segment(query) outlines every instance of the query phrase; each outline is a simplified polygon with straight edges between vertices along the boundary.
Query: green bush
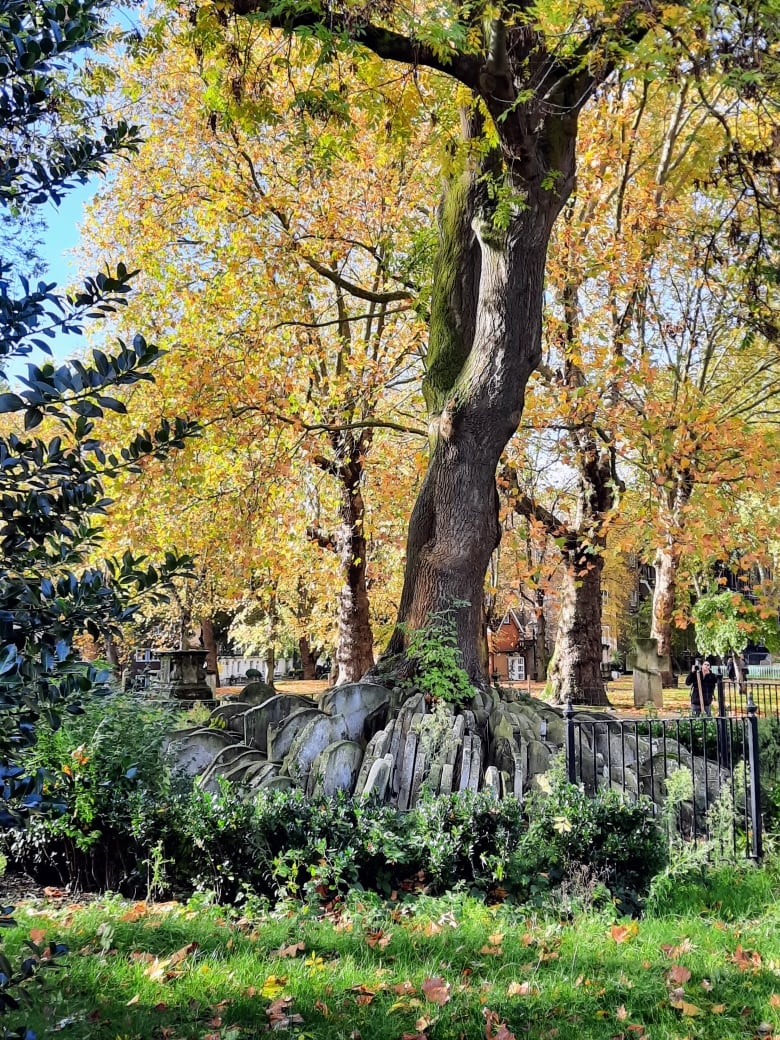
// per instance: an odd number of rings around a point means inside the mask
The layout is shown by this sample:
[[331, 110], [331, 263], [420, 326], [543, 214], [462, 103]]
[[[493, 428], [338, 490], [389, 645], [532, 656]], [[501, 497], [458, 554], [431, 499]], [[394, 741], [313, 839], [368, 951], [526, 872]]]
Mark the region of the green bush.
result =
[[608, 790], [590, 797], [566, 781], [562, 774], [555, 771], [548, 791], [532, 795], [528, 807], [528, 825], [507, 865], [507, 886], [511, 891], [533, 895], [584, 873], [624, 901], [627, 908], [633, 908], [647, 891], [653, 876], [664, 867], [668, 853], [667, 839], [654, 819], [652, 806], [649, 800], [629, 801], [620, 793]]
[[29, 772], [42, 771], [46, 798], [62, 806], [62, 812], [33, 817], [26, 828], [2, 833], [3, 846], [12, 862], [40, 877], [73, 883], [79, 888], [136, 891], [143, 881], [146, 869], [144, 863], [166, 827], [162, 816], [175, 791], [174, 778], [164, 765], [161, 753], [165, 733], [175, 726], [173, 712], [124, 694], [116, 693], [103, 699], [86, 701], [82, 715], [65, 718], [57, 730], [40, 724], [34, 746], [25, 752], [22, 763]]

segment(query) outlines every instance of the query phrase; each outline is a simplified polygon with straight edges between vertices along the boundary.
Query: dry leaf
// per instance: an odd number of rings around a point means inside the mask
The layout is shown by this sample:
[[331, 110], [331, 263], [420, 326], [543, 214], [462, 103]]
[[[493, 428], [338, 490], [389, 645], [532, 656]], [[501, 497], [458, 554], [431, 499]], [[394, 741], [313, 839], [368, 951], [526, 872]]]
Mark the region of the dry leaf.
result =
[[507, 996], [525, 996], [530, 994], [534, 991], [532, 985], [529, 981], [517, 982], [512, 981], [509, 985], [507, 991]]
[[486, 1040], [516, 1040], [515, 1035], [507, 1027], [505, 1021], [499, 1021], [499, 1016], [494, 1012], [486, 1008], [482, 1010], [486, 1021], [485, 1030], [485, 1036]]
[[671, 1006], [681, 1011], [684, 1016], [689, 1017], [697, 1016], [702, 1014], [702, 1011], [699, 1007], [684, 1000], [672, 1000], [670, 1002]]
[[128, 1001], [126, 1006], [130, 1006], [135, 1004], [139, 1002], [140, 997], [139, 994], [136, 994]]
[[493, 946], [500, 946], [504, 939], [504, 933], [492, 933], [488, 938], [488, 943]]
[[493, 956], [499, 956], [503, 954], [503, 950], [501, 946], [493, 946], [485, 945], [481, 948], [480, 953]]
[[617, 1008], [616, 1013], [616, 1018], [620, 1021], [625, 1021], [628, 1017], [628, 1013], [624, 1005], [622, 1005]]
[[774, 993], [769, 997], [769, 1002], [770, 1006], [775, 1007], [780, 1007], [780, 995]]
[[622, 943], [627, 941], [638, 933], [638, 926], [636, 922], [633, 922], [628, 925], [613, 925], [610, 930], [611, 938], [617, 943]]
[[183, 961], [188, 956], [199, 948], [199, 942], [192, 942], [178, 950], [170, 957], [168, 962], [171, 967], [175, 966]]
[[394, 985], [392, 988], [395, 993], [400, 996], [407, 996], [415, 992], [415, 988], [409, 980], [405, 980], [404, 982]]
[[327, 1004], [321, 1001], [322, 1000], [317, 1000], [314, 1005], [315, 1009], [319, 1011], [326, 1018], [330, 1017], [330, 1012]]
[[427, 1000], [440, 1006], [446, 1004], [450, 999], [450, 984], [440, 977], [432, 977], [423, 981], [421, 988]]
[[711, 1014], [722, 1014], [726, 1009], [727, 1005], [723, 1004], [715, 1004], [710, 1009]]
[[684, 985], [691, 977], [691, 972], [687, 967], [680, 965], [673, 965], [668, 974], [669, 981], [675, 985]]
[[385, 948], [389, 943], [391, 941], [392, 933], [385, 934], [381, 929], [366, 934], [366, 943], [372, 948], [378, 947], [381, 948]]
[[305, 942], [301, 941], [297, 943], [282, 947], [276, 951], [276, 956], [283, 958], [295, 958], [299, 952], [305, 952], [306, 948]]

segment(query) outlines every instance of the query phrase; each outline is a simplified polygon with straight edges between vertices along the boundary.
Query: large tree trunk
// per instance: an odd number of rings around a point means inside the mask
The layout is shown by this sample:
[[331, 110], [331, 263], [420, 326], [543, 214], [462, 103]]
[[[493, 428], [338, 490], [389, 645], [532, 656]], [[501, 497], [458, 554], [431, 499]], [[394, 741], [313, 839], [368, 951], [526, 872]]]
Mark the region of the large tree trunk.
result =
[[[387, 653], [403, 653], [409, 631], [436, 625], [443, 616], [454, 613], [463, 666], [476, 685], [488, 684], [483, 618], [483, 584], [490, 557], [500, 538], [495, 472], [501, 454], [521, 418], [527, 380], [540, 359], [544, 271], [551, 228], [571, 184], [571, 176], [563, 176], [559, 191], [527, 193], [528, 207], [513, 216], [505, 233], [489, 225], [491, 217], [481, 196], [479, 179], [472, 173], [453, 185], [442, 211], [442, 240], [434, 284], [430, 343], [425, 387], [433, 446], [429, 468], [412, 513], [408, 535], [406, 568], [397, 626]], [[573, 154], [569, 155], [568, 175], [573, 174]]]
[[600, 553], [588, 552], [587, 547], [577, 546], [566, 553], [557, 636], [549, 678], [554, 700], [559, 704], [570, 700], [574, 703], [609, 706], [600, 667], [602, 655], [601, 602], [601, 574], [604, 563]]
[[[657, 649], [659, 654], [668, 655], [671, 665], [672, 643], [672, 619], [675, 605], [678, 562], [678, 554], [673, 546], [668, 545], [657, 550], [654, 563], [655, 577], [655, 586], [653, 594], [651, 637], [657, 640]], [[671, 666], [668, 671], [662, 673], [663, 686], [670, 686], [673, 678]]]

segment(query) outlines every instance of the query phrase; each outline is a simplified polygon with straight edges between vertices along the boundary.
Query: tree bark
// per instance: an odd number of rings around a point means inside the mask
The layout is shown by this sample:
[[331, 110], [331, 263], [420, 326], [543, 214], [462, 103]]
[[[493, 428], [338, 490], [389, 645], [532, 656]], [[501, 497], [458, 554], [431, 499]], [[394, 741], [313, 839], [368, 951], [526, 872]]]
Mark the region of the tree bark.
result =
[[365, 531], [365, 505], [362, 493], [364, 473], [363, 459], [370, 442], [370, 431], [366, 431], [356, 440], [351, 436], [346, 437], [347, 444], [341, 446], [342, 454], [347, 447], [346, 457], [339, 468], [341, 494], [340, 521], [335, 540], [343, 581], [339, 596], [338, 617], [338, 637], [336, 651], [337, 684], [356, 682], [374, 665], [373, 638], [370, 620], [370, 608], [367, 587], [367, 555], [368, 547]]
[[570, 700], [574, 703], [609, 706], [600, 667], [602, 655], [601, 637], [601, 578], [604, 562], [600, 552], [591, 552], [588, 546], [576, 545], [566, 552], [556, 644], [549, 675], [554, 700], [559, 704]]
[[307, 636], [304, 635], [299, 638], [299, 652], [301, 660], [302, 672], [302, 678], [305, 680], [314, 680], [316, 677], [316, 655], [312, 650]]
[[[407, 630], [428, 627], [446, 614], [454, 613], [463, 666], [476, 685], [487, 684], [483, 618], [483, 583], [491, 555], [500, 540], [495, 474], [498, 461], [522, 414], [526, 384], [541, 355], [541, 326], [544, 272], [549, 235], [562, 200], [551, 192], [514, 217], [504, 238], [484, 227], [485, 215], [478, 212], [473, 190], [462, 201], [471, 208], [471, 221], [459, 214], [458, 227], [465, 237], [452, 262], [459, 266], [449, 290], [459, 298], [440, 319], [443, 324], [455, 316], [459, 330], [474, 336], [451, 386], [427, 387], [433, 447], [429, 467], [410, 519], [405, 576], [396, 630], [387, 649], [390, 655], [404, 652]], [[462, 263], [467, 255], [473, 258], [471, 266]], [[432, 323], [431, 340], [436, 342], [436, 331]]]
[[671, 686], [673, 678], [671, 665], [672, 645], [672, 619], [675, 605], [678, 562], [677, 553], [673, 545], [669, 544], [657, 550], [654, 562], [655, 584], [653, 595], [651, 637], [657, 640], [657, 650], [660, 655], [669, 655], [670, 668], [662, 673], [662, 682], [664, 686]]

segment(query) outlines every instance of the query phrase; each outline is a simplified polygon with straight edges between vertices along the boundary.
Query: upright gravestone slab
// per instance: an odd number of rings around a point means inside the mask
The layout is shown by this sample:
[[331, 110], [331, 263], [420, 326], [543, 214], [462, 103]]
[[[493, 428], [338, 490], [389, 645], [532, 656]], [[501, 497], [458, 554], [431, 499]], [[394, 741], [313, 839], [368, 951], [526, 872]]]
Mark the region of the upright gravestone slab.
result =
[[635, 707], [642, 707], [649, 703], [659, 708], [663, 707], [663, 695], [662, 672], [670, 672], [670, 664], [668, 655], [659, 655], [657, 649], [657, 640], [652, 638], [645, 638], [636, 640], [636, 650], [633, 660], [633, 694]]

